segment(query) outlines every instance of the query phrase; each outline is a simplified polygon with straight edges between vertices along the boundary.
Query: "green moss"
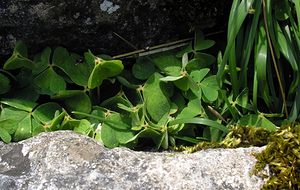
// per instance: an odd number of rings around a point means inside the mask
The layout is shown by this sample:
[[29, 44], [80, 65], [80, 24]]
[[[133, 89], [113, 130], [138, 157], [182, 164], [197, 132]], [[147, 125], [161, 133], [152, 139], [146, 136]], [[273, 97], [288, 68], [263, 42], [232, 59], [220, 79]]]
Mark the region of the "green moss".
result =
[[231, 148], [255, 146], [262, 146], [267, 145], [266, 148], [262, 152], [254, 154], [257, 160], [257, 162], [251, 174], [258, 175], [268, 164], [271, 176], [262, 176], [269, 179], [262, 188], [263, 190], [270, 189], [300, 189], [300, 125], [289, 125], [287, 126], [283, 126], [275, 132], [270, 132], [265, 129], [261, 128], [238, 126], [232, 127], [231, 131], [224, 140], [218, 143], [216, 142], [203, 142], [191, 147], [186, 147], [182, 146], [174, 148], [174, 150], [183, 151], [190, 153], [211, 148]]
[[183, 146], [175, 147], [174, 150], [183, 151], [190, 153], [192, 153], [201, 150], [212, 148], [235, 148], [240, 147], [259, 146], [263, 146], [267, 144], [269, 140], [269, 136], [273, 133], [263, 128], [250, 127], [242, 126], [233, 126], [230, 132], [229, 132], [224, 140], [220, 142], [201, 142], [193, 146]]
[[271, 176], [263, 187], [262, 189], [300, 189], [300, 129], [300, 125], [296, 125], [292, 126], [284, 126], [279, 129], [275, 134], [271, 135], [270, 140], [265, 150], [260, 153], [254, 154], [258, 161], [255, 166], [253, 174], [256, 174], [268, 165], [270, 170]]

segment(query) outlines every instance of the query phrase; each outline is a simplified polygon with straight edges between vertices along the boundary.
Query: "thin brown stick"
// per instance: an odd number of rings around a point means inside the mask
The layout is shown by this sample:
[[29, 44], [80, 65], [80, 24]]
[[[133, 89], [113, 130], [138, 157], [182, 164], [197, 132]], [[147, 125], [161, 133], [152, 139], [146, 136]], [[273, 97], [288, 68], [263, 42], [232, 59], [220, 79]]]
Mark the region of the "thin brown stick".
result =
[[[115, 59], [126, 58], [137, 55], [138, 56], [143, 56], [152, 54], [165, 51], [171, 49], [172, 49], [186, 45], [185, 43], [186, 43], [194, 39], [195, 38], [188, 38], [175, 41], [167, 43], [161, 44], [155, 46], [149, 47], [145, 49], [139, 49], [139, 50], [127, 40], [122, 37], [116, 33], [113, 33], [127, 43], [129, 45], [137, 50], [130, 52], [114, 56], [112, 57]], [[218, 32], [209, 33], [205, 35], [206, 37], [215, 35], [225, 32], [223, 31], [216, 31]]]
[[265, 0], [262, 0], [263, 6], [263, 11], [264, 23], [266, 32], [271, 55], [274, 66], [274, 67], [278, 81], [282, 98], [283, 100], [283, 104], [286, 117], [287, 119], [288, 117], [288, 111], [287, 107], [285, 94], [282, 83], [279, 72], [277, 65], [276, 59], [275, 57], [273, 48], [272, 43], [270, 38], [269, 29], [267, 23], [266, 9]]
[[[162, 50], [163, 52], [164, 48], [166, 48], [180, 45], [192, 40], [192, 38], [187, 38], [189, 39], [185, 39], [172, 42], [158, 45], [150, 47], [146, 49], [141, 49], [127, 53], [122, 54], [114, 56], [112, 57], [115, 59], [123, 58], [128, 57], [135, 55], [144, 54], [142, 53], [148, 52], [153, 52], [157, 53], [160, 52], [156, 50]], [[152, 53], [148, 53], [150, 54]]]
[[118, 33], [114, 32], [113, 33], [113, 34], [120, 38], [122, 40], [134, 49], [137, 50], [138, 48], [130, 42], [120, 35]]

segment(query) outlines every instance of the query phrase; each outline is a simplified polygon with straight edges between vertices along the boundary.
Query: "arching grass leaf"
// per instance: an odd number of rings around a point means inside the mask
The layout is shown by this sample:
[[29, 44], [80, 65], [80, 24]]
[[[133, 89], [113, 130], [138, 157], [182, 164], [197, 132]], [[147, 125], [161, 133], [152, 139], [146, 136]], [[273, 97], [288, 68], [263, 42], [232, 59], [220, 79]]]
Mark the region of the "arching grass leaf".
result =
[[[232, 48], [234, 48], [235, 42], [235, 40], [238, 34], [241, 29], [241, 27], [249, 13], [249, 10], [253, 5], [254, 0], [244, 0], [240, 1], [234, 1], [231, 9], [228, 23], [228, 39], [227, 41], [229, 42], [226, 47], [223, 57], [222, 63], [221, 63], [217, 74], [217, 78], [220, 83], [222, 79], [222, 78], [224, 74], [225, 65], [227, 65], [230, 54], [231, 54]], [[233, 69], [232, 67], [232, 71], [236, 72], [234, 67]]]
[[182, 118], [180, 119], [176, 119], [172, 121], [169, 122], [169, 125], [184, 124], [188, 124], [186, 123], [193, 124], [198, 124], [207, 126], [218, 129], [226, 133], [230, 132], [229, 131], [229, 129], [221, 124], [220, 124], [217, 122], [209, 119], [203, 118]]

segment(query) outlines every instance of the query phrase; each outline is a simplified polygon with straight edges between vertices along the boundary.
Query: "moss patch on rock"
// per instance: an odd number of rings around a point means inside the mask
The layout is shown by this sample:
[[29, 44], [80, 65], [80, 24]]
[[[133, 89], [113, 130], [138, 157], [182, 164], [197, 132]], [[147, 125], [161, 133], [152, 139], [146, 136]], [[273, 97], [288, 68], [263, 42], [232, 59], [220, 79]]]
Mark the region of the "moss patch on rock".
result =
[[275, 132], [271, 132], [263, 128], [248, 127], [242, 126], [234, 126], [224, 140], [220, 142], [201, 142], [191, 147], [185, 146], [175, 147], [174, 150], [192, 153], [201, 150], [212, 148], [233, 148], [255, 146], [267, 146], [261, 153], [254, 154], [257, 160], [257, 162], [253, 170], [252, 174], [256, 175], [260, 175], [262, 170], [268, 165], [271, 176], [260, 176], [268, 179], [262, 189], [300, 189], [300, 125], [287, 125], [282, 127]]
[[201, 142], [193, 146], [183, 146], [175, 147], [174, 150], [180, 151], [184, 151], [190, 153], [192, 153], [201, 150], [212, 148], [235, 148], [242, 147], [259, 146], [263, 146], [267, 144], [272, 133], [272, 132], [269, 131], [263, 128], [250, 127], [242, 126], [233, 126], [230, 132], [229, 132], [224, 140], [220, 142]]
[[258, 161], [255, 166], [253, 174], [256, 174], [268, 165], [271, 175], [266, 183], [262, 189], [300, 189], [300, 129], [300, 125], [290, 125], [281, 127], [278, 131], [271, 135], [267, 146], [265, 150], [258, 154], [254, 154]]

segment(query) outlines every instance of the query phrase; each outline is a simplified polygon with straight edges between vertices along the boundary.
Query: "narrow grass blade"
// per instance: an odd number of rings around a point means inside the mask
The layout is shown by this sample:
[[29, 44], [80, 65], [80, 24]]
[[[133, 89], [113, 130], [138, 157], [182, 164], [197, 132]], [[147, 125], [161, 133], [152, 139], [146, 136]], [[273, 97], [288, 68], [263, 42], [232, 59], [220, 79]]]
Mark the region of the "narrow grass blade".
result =
[[298, 86], [296, 93], [295, 99], [293, 103], [292, 108], [290, 112], [288, 120], [291, 122], [295, 122], [298, 117], [299, 117], [300, 109], [300, 86]]
[[169, 125], [184, 124], [184, 123], [195, 124], [205, 125], [211, 127], [215, 128], [227, 133], [228, 131], [229, 133], [229, 129], [221, 124], [220, 124], [217, 122], [209, 119], [203, 118], [184, 118], [182, 119], [176, 119], [170, 122]]
[[256, 0], [254, 6], [255, 13], [254, 13], [251, 25], [249, 28], [249, 32], [247, 33], [246, 31], [245, 39], [243, 39], [247, 41], [244, 47], [243, 48], [243, 53], [240, 63], [241, 61], [241, 73], [239, 78], [240, 80], [242, 90], [243, 89], [247, 87], [248, 83], [247, 78], [248, 80], [248, 66], [252, 52], [254, 41], [257, 34], [257, 31], [259, 20], [261, 13], [262, 0]]
[[[267, 66], [268, 62], [267, 58], [268, 54], [268, 47], [266, 34], [263, 23], [262, 21], [259, 26], [257, 41], [255, 49], [254, 57], [255, 71], [254, 85], [259, 85], [253, 89], [259, 87], [260, 90], [258, 91], [259, 95], [263, 97], [265, 101], [265, 102], [268, 106], [269, 107], [271, 103], [270, 100], [269, 92], [267, 86], [268, 86], [267, 79]], [[256, 92], [253, 91], [253, 98], [254, 106], [256, 107], [257, 100], [257, 96]]]
[[200, 140], [193, 138], [185, 136], [183, 136], [175, 135], [174, 138], [177, 139], [192, 143], [196, 144], [200, 142]]
[[217, 74], [217, 78], [220, 84], [222, 78], [224, 73], [225, 66], [229, 58], [231, 50], [234, 46], [235, 39], [245, 19], [248, 14], [248, 12], [252, 5], [254, 0], [242, 0], [239, 5], [237, 0], [233, 2], [233, 7], [229, 18], [228, 43], [223, 57], [223, 61], [220, 66]]

